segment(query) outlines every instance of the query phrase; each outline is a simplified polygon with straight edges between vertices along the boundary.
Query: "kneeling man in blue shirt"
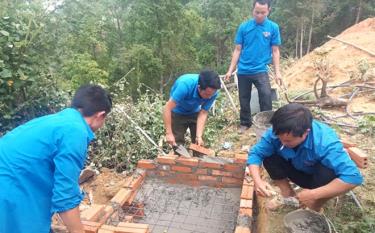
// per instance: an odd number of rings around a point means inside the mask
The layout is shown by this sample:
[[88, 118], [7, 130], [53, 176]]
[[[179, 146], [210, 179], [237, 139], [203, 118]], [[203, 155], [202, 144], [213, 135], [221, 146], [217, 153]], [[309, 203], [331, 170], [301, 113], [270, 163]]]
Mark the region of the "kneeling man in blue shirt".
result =
[[80, 219], [79, 205], [83, 197], [78, 182], [81, 170], [84, 166], [88, 145], [94, 137], [94, 132], [104, 124], [106, 116], [110, 111], [112, 106], [111, 100], [106, 91], [99, 86], [93, 85], [86, 85], [78, 89], [72, 101], [71, 107], [57, 113], [34, 119], [12, 130], [0, 139], [0, 233], [50, 233], [51, 218], [54, 213], [59, 214], [70, 233], [83, 233], [84, 229]]
[[[319, 211], [325, 202], [331, 198], [347, 192], [363, 182], [363, 178], [359, 170], [344, 149], [342, 144], [333, 129], [326, 125], [313, 119], [311, 112], [305, 107], [299, 104], [289, 104], [280, 108], [276, 111], [271, 119], [272, 127], [266, 131], [261, 139], [250, 151], [247, 163], [254, 181], [255, 190], [259, 195], [266, 196], [270, 196], [269, 188], [269, 184], [261, 179], [259, 168], [262, 163], [273, 181], [280, 188], [282, 197], [291, 197], [295, 196], [299, 201], [301, 205], [316, 211]], [[290, 186], [290, 181], [303, 188], [300, 192], [296, 193]]]
[[186, 74], [181, 76], [177, 79], [172, 87], [169, 99], [165, 106], [163, 115], [166, 132], [166, 139], [169, 144], [173, 146], [177, 145], [181, 145], [185, 143], [184, 136], [189, 127], [192, 142], [202, 146], [204, 142], [202, 138], [204, 126], [208, 115], [209, 110], [213, 104], [218, 94], [217, 90], [221, 88], [221, 84], [219, 76], [216, 72], [209, 70], [204, 70], [197, 74]]

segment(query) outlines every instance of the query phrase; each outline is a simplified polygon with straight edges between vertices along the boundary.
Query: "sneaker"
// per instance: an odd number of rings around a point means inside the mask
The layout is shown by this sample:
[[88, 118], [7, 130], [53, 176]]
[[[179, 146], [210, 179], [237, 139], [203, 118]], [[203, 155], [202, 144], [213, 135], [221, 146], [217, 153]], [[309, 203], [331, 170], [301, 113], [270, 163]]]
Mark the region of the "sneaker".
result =
[[242, 125], [240, 125], [239, 132], [239, 134], [244, 134], [250, 127]]

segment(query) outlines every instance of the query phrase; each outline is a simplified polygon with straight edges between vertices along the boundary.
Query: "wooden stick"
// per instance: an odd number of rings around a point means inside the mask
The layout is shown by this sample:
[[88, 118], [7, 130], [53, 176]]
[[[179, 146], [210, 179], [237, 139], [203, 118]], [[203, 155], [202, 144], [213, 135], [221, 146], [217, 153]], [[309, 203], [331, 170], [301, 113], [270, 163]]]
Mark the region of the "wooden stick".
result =
[[328, 35], [326, 36], [330, 39], [332, 39], [338, 41], [351, 46], [360, 50], [367, 53], [372, 56], [375, 57], [375, 53], [373, 52], [358, 46], [352, 43], [345, 41], [344, 41], [340, 39], [335, 38]]
[[222, 77], [218, 77], [220, 78], [220, 81], [222, 85], [223, 86], [226, 93], [232, 105], [234, 112], [238, 115], [239, 115], [238, 111], [234, 102], [224, 82], [222, 79]]

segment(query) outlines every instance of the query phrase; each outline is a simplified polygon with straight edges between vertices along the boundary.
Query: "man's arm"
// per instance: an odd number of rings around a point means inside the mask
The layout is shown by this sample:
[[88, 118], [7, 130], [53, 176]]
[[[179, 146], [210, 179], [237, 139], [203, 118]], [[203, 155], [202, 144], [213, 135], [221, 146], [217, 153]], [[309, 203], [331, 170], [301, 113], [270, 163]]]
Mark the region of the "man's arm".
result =
[[226, 81], [230, 80], [230, 78], [237, 65], [240, 55], [242, 47], [243, 46], [239, 45], [240, 44], [236, 45], [232, 55], [231, 63], [229, 68], [226, 74], [225, 79]]
[[84, 228], [81, 222], [80, 217], [80, 212], [78, 207], [75, 207], [75, 208], [68, 210], [64, 212], [59, 213], [59, 215], [63, 221], [69, 232], [70, 233], [84, 233]]
[[269, 184], [263, 180], [262, 179], [260, 175], [260, 169], [259, 165], [248, 165], [250, 172], [251, 175], [254, 181], [254, 185], [255, 191], [256, 192], [262, 196], [268, 197], [272, 195], [271, 194], [269, 190], [272, 190]]
[[208, 116], [208, 111], [207, 111], [203, 109], [199, 112], [197, 119], [196, 139], [196, 143], [199, 145], [203, 145], [203, 141], [202, 137], [204, 129], [205, 124]]
[[282, 79], [280, 69], [280, 51], [279, 46], [274, 45], [273, 47], [272, 45], [272, 51], [273, 63], [275, 71], [275, 81], [280, 85], [282, 85]]
[[326, 185], [313, 189], [305, 189], [298, 193], [297, 196], [300, 202], [306, 206], [310, 206], [311, 203], [317, 200], [322, 199], [327, 199], [338, 196], [339, 195], [347, 192], [357, 186], [357, 185], [347, 183], [343, 181], [338, 178], [336, 178]]
[[165, 127], [166, 131], [166, 142], [173, 146], [174, 145], [176, 144], [172, 129], [172, 111], [176, 106], [177, 105], [175, 101], [171, 99], [169, 99], [164, 108], [163, 117]]

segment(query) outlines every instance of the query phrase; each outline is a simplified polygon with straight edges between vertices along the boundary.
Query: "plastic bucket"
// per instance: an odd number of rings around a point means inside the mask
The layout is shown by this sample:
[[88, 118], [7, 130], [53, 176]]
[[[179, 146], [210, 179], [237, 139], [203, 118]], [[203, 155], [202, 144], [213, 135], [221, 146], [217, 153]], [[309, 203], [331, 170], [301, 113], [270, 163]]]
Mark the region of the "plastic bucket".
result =
[[270, 127], [271, 127], [270, 121], [274, 113], [274, 111], [264, 111], [256, 114], [253, 118], [253, 123], [257, 141], [259, 141], [266, 130]]
[[324, 216], [314, 211], [303, 209], [299, 209], [289, 213], [284, 216], [284, 225], [288, 233], [331, 233], [332, 231], [328, 221]]

